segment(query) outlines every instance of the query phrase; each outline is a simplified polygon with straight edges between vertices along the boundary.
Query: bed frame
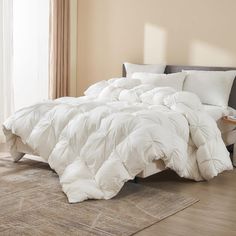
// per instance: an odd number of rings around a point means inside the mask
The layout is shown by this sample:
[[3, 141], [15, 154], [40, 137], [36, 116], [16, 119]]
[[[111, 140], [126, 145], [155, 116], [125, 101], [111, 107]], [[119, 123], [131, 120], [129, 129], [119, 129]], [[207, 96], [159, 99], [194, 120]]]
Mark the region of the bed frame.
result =
[[[196, 66], [191, 66], [171, 65], [167, 65], [165, 69], [165, 73], [168, 74], [173, 73], [180, 72], [183, 70], [194, 70], [213, 71], [221, 71], [236, 70], [236, 67], [216, 67]], [[146, 169], [139, 174], [138, 177], [145, 178], [149, 176], [162, 171], [166, 169], [166, 168], [163, 161], [162, 160], [158, 160], [147, 166]], [[229, 106], [235, 109], [236, 109], [236, 80], [235, 78], [231, 91], [229, 101]], [[228, 140], [224, 139], [226, 146], [233, 146], [232, 151], [233, 149], [233, 163], [235, 167], [236, 165], [236, 140]], [[123, 63], [122, 76], [126, 78], [126, 70], [124, 65]], [[234, 131], [236, 135], [236, 130], [234, 130]]]

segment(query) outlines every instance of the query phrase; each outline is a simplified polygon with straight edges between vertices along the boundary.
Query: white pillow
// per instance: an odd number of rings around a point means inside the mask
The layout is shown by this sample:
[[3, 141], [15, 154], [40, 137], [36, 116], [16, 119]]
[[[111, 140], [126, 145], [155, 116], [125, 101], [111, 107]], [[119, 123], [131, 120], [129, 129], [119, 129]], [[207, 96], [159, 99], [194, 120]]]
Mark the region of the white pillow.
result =
[[177, 91], [182, 91], [184, 81], [187, 75], [187, 73], [185, 72], [174, 73], [168, 74], [159, 74], [147, 73], [143, 73], [137, 72], [132, 75], [132, 78], [136, 79], [140, 79], [143, 84], [151, 84], [155, 86], [156, 87], [169, 87], [173, 88]]
[[160, 74], [164, 73], [166, 65], [164, 64], [158, 64], [148, 65], [144, 65], [134, 64], [126, 62], [124, 64], [126, 71], [126, 77], [131, 78], [133, 73], [138, 72], [147, 72]]
[[207, 104], [225, 107], [227, 107], [231, 89], [233, 84], [234, 79], [236, 75], [236, 71], [196, 71], [192, 70], [190, 71], [186, 71], [188, 74], [185, 80], [183, 90], [195, 93], [197, 95], [198, 95], [202, 103]]

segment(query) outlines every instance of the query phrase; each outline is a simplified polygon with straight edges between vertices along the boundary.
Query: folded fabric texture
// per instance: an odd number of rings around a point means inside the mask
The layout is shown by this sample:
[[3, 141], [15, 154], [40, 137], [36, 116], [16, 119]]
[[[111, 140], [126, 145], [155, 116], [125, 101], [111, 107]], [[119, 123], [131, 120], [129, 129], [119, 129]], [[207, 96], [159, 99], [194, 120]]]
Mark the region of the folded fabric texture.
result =
[[52, 101], [48, 101], [25, 108], [17, 112], [6, 121], [3, 127], [13, 157], [17, 161], [23, 156], [17, 152], [15, 142], [18, 137], [49, 163], [50, 167], [56, 171], [59, 176], [62, 188], [71, 203], [79, 202], [89, 199], [110, 199], [118, 193], [126, 181], [132, 179], [154, 160], [162, 159], [167, 167], [172, 169], [180, 176], [198, 181], [211, 179], [222, 171], [232, 169], [229, 154], [223, 142], [215, 121], [205, 112], [199, 98], [190, 92], [176, 92], [173, 88], [163, 87], [158, 88], [147, 84], [142, 84], [140, 80], [126, 79], [112, 79], [114, 80], [100, 82], [89, 89], [89, 95], [77, 98], [62, 98]]

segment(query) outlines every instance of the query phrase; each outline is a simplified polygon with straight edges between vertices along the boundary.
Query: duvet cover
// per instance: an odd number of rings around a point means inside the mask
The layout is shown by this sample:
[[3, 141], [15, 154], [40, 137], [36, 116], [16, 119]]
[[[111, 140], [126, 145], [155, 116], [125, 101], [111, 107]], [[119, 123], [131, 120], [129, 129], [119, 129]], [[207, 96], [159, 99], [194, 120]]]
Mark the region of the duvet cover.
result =
[[75, 98], [67, 97], [41, 103], [19, 110], [4, 123], [3, 128], [13, 157], [17, 162], [22, 155], [18, 152], [15, 144], [17, 136], [49, 163], [50, 167], [56, 171], [59, 176], [62, 188], [71, 203], [80, 202], [89, 199], [110, 199], [118, 193], [126, 181], [131, 180], [149, 164], [155, 160], [162, 159], [167, 167], [172, 169], [180, 176], [198, 181], [211, 179], [222, 171], [232, 169], [229, 154], [222, 140], [221, 135], [214, 120], [205, 112], [199, 98], [194, 94], [187, 92], [177, 92], [173, 89], [168, 87], [156, 87], [152, 84], [144, 84], [138, 79], [121, 78], [107, 81], [102, 81], [92, 86], [85, 92], [85, 96]]

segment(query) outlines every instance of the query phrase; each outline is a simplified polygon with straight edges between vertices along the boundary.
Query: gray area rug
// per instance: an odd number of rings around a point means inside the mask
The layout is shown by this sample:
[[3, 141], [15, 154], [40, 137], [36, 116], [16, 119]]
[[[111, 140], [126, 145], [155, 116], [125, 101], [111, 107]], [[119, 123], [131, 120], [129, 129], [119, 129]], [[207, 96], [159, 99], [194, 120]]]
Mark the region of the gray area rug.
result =
[[91, 200], [76, 204], [69, 204], [65, 195], [62, 193], [58, 177], [48, 166], [47, 164], [23, 158], [19, 163], [13, 163], [10, 157], [4, 155], [0, 155], [0, 235], [54, 235], [58, 236], [63, 235], [75, 235], [79, 236], [96, 235], [132, 235], [141, 230], [159, 221], [180, 211], [198, 201], [197, 199], [191, 197], [165, 191], [144, 186], [139, 184], [127, 183], [121, 191], [118, 196], [110, 200]]

